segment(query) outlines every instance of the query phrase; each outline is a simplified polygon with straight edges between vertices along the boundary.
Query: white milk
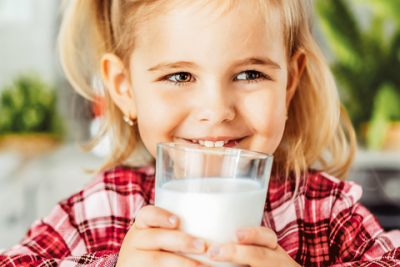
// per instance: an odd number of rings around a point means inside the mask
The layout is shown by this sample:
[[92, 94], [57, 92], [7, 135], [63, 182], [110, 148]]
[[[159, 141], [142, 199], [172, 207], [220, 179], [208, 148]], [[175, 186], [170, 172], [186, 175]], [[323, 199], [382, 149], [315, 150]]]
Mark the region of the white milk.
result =
[[[166, 183], [162, 188], [156, 187], [155, 198], [155, 205], [171, 212], [179, 216], [181, 221], [179, 229], [191, 235], [205, 239], [208, 245], [216, 243], [232, 242], [232, 236], [236, 230], [247, 227], [260, 226], [264, 209], [267, 188], [261, 186], [259, 182], [251, 179], [235, 178], [194, 178], [188, 179], [174, 180]], [[243, 266], [241, 265], [226, 263], [219, 263], [211, 261], [204, 255], [186, 255], [200, 261], [208, 263], [214, 267]]]

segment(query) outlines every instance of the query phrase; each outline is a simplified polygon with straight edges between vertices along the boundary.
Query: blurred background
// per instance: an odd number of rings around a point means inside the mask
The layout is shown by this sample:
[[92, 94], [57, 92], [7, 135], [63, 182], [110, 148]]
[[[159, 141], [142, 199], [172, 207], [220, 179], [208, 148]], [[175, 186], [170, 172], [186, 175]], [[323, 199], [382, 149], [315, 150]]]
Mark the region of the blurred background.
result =
[[[47, 215], [56, 203], [81, 189], [93, 176], [84, 170], [99, 168], [106, 159], [109, 144], [106, 139], [91, 152], [83, 152], [77, 144], [87, 142], [96, 131], [101, 112], [94, 106], [75, 93], [63, 74], [57, 54], [57, 36], [62, 16], [60, 6], [62, 0], [0, 0], [0, 237], [0, 251], [20, 241], [34, 220]], [[386, 230], [400, 229], [400, 1], [364, 0], [315, 0], [316, 16], [313, 33], [330, 64], [339, 87], [341, 100], [346, 108], [357, 131], [359, 146], [355, 162], [348, 178], [362, 185], [364, 192], [361, 202], [375, 215]]]

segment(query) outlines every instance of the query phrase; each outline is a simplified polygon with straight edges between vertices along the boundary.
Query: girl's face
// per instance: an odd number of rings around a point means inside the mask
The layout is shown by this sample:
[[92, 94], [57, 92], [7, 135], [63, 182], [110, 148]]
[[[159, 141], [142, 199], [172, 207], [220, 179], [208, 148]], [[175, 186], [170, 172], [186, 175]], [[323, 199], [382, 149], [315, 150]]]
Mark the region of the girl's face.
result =
[[[243, 6], [228, 12], [222, 17], [207, 9], [195, 11], [194, 7], [179, 10], [159, 17], [141, 31], [140, 40], [131, 56], [130, 65], [129, 82], [110, 77], [116, 58], [109, 57], [103, 60], [103, 73], [114, 100], [124, 113], [138, 118], [138, 125], [141, 137], [147, 149], [155, 156], [157, 142], [197, 143], [202, 141], [208, 146], [226, 146], [265, 152], [271, 154], [276, 150], [282, 138], [286, 121], [286, 111], [297, 86], [304, 64], [305, 59], [303, 54], [288, 61], [284, 44], [283, 28], [278, 11], [268, 21], [249, 7]], [[120, 87], [128, 83], [134, 94], [126, 93]], [[290, 77], [288, 70], [290, 64], [293, 71]], [[126, 99], [122, 101], [116, 95], [123, 95]]]

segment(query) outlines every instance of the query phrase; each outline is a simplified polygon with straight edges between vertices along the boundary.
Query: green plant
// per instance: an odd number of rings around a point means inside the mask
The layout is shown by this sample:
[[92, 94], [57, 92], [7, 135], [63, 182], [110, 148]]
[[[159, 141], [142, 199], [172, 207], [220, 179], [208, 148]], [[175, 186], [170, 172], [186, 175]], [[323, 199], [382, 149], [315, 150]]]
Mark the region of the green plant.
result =
[[378, 149], [382, 146], [387, 128], [390, 121], [397, 120], [400, 116], [400, 96], [396, 91], [394, 86], [390, 84], [385, 84], [379, 89], [375, 98], [373, 111], [368, 130], [366, 136], [366, 142], [369, 148]]
[[44, 82], [38, 75], [32, 74], [22, 74], [15, 79], [11, 84], [0, 90], [0, 135], [13, 134], [46, 133], [61, 137], [64, 129], [62, 121], [56, 109], [56, 91], [49, 85]]
[[[370, 121], [369, 131], [367, 135], [367, 143], [369, 147], [378, 148], [381, 143], [385, 128], [389, 121], [400, 120], [400, 113], [387, 111], [390, 109], [396, 109], [400, 104], [400, 1], [396, 0], [316, 0], [316, 6], [324, 33], [335, 56], [335, 60], [330, 66], [338, 82], [341, 92], [341, 98], [357, 130], [359, 130], [361, 124]], [[372, 12], [368, 25], [362, 25], [354, 10], [358, 3], [368, 7]], [[364, 14], [367, 18], [369, 14]]]

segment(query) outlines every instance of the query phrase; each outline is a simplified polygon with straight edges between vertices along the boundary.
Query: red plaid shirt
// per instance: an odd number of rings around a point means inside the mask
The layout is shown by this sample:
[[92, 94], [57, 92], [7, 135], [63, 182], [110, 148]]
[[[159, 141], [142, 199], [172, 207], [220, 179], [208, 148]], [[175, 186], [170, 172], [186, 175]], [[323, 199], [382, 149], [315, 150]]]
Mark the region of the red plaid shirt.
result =
[[[302, 266], [400, 266], [400, 231], [384, 232], [374, 216], [357, 202], [362, 192], [361, 187], [352, 182], [342, 182], [326, 174], [315, 172], [310, 172], [305, 183], [300, 187], [299, 196], [291, 203], [295, 184], [290, 181], [271, 181], [269, 188], [262, 225], [272, 228], [277, 234], [280, 246]], [[123, 238], [131, 226], [140, 207], [154, 203], [154, 168], [146, 167], [136, 170], [125, 167], [117, 167], [100, 174], [82, 191], [59, 203], [46, 218], [34, 222], [26, 236], [21, 242], [0, 255], [0, 266], [115, 266]]]

